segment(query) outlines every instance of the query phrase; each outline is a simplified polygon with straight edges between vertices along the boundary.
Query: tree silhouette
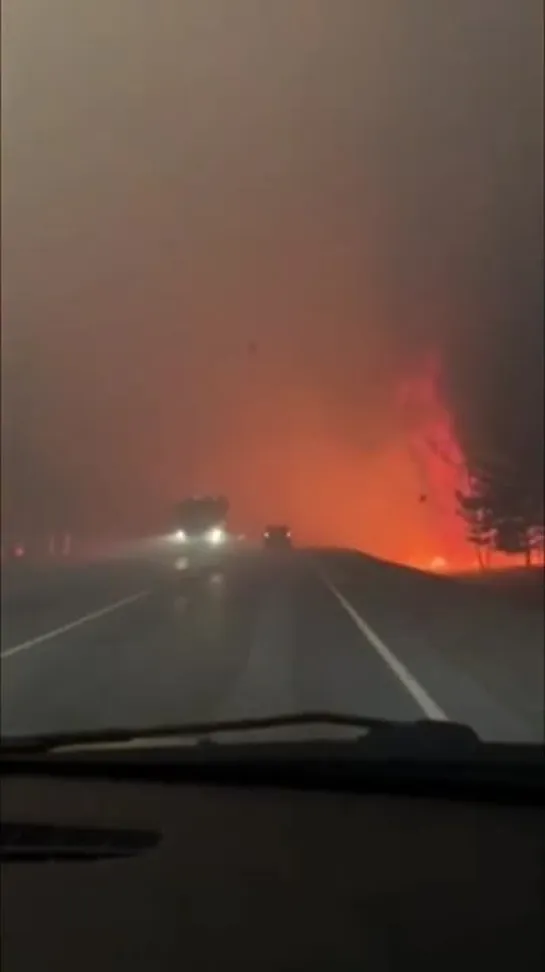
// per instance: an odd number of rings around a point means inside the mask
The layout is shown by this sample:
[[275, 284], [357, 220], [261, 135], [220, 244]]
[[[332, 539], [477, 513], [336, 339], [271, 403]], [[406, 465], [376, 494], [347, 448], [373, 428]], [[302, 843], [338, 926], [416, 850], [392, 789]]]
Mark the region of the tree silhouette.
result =
[[500, 464], [483, 463], [471, 472], [469, 479], [469, 489], [465, 492], [457, 491], [456, 495], [459, 511], [466, 523], [468, 540], [475, 546], [480, 566], [485, 568], [490, 562], [493, 551], [500, 551], [508, 555], [524, 554], [527, 565], [532, 564], [532, 553], [543, 544], [543, 500], [537, 492], [528, 488], [513, 470], [509, 470]]

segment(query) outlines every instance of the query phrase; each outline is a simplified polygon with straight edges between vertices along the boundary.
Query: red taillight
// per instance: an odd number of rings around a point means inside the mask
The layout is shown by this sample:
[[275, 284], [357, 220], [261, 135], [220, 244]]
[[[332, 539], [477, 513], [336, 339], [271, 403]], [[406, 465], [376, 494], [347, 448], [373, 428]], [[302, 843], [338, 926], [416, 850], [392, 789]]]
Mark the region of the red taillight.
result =
[[14, 549], [14, 556], [18, 558], [20, 558], [24, 556], [25, 552], [24, 547], [21, 545], [16, 545]]

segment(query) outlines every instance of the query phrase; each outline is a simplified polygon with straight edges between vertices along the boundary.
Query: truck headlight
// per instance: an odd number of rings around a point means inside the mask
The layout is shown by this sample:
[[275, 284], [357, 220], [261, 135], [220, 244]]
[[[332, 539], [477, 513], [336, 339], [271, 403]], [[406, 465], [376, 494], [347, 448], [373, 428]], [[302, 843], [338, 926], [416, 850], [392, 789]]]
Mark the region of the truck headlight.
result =
[[206, 538], [208, 542], [215, 546], [220, 544], [224, 542], [225, 538], [225, 532], [221, 528], [217, 527], [212, 529], [207, 533]]
[[187, 540], [187, 536], [184, 530], [180, 529], [176, 531], [174, 535], [174, 539], [178, 542], [182, 543], [186, 541]]

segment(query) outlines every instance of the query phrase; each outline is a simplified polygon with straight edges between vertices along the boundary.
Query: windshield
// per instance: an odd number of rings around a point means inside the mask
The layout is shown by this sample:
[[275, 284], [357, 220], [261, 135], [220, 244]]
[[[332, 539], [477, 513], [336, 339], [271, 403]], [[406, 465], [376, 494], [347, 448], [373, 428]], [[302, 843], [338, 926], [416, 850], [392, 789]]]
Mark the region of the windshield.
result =
[[18, 0], [3, 11], [2, 160], [2, 629], [1, 726], [3, 738], [327, 712], [368, 718], [463, 722], [489, 741], [538, 741], [544, 738], [543, 136], [542, 4], [535, 0], [458, 0], [448, 3], [227, 0], [111, 4], [70, 0]]

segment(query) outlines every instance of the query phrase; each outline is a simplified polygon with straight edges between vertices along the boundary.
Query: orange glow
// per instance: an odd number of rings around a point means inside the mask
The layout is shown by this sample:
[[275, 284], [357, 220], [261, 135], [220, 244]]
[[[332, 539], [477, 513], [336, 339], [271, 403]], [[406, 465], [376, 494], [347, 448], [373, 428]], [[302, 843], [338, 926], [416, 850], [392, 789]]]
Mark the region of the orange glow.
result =
[[[464, 485], [464, 464], [449, 414], [439, 394], [439, 357], [432, 354], [395, 382], [385, 368], [378, 384], [366, 392], [378, 361], [388, 358], [385, 347], [379, 355], [378, 338], [366, 337], [367, 369], [347, 405], [342, 387], [325, 381], [305, 344], [296, 360], [283, 358], [280, 344], [254, 342], [244, 333], [233, 357], [192, 349], [195, 368], [206, 375], [206, 385], [180, 381], [180, 361], [175, 357], [154, 359], [151, 348], [142, 369], [150, 386], [160, 390], [155, 399], [133, 408], [129, 420], [139, 435], [125, 436], [122, 456], [112, 448], [101, 488], [121, 532], [127, 522], [137, 524], [140, 532], [168, 531], [173, 505], [190, 492], [223, 493], [231, 499], [231, 529], [257, 539], [268, 521], [291, 524], [297, 544], [353, 547], [384, 559], [428, 570], [435, 558], [444, 558], [450, 571], [474, 569], [475, 554], [465, 539], [464, 524], [455, 509], [455, 489]], [[93, 408], [93, 423], [103, 403], [100, 397]], [[330, 356], [342, 373], [332, 342]], [[350, 357], [359, 362], [357, 346]], [[503, 563], [498, 555], [493, 566]]]
[[[210, 436], [210, 448], [194, 474], [193, 488], [220, 491], [232, 498], [233, 527], [256, 537], [268, 521], [291, 523], [299, 544], [355, 547], [382, 558], [427, 569], [431, 563], [448, 563], [451, 570], [470, 566], [475, 556], [465, 540], [463, 521], [456, 515], [454, 491], [459, 484], [463, 460], [451, 429], [451, 421], [437, 394], [437, 362], [432, 358], [413, 376], [404, 381], [390, 401], [387, 417], [361, 414], [361, 443], [355, 433], [318, 393], [303, 385], [285, 389], [282, 400], [263, 387], [263, 395], [251, 409], [244, 403], [232, 406], [231, 415], [225, 408], [220, 418], [226, 429], [234, 429], [237, 433]], [[432, 436], [440, 443], [442, 458], [427, 443]], [[374, 426], [382, 430], [372, 437]]]

